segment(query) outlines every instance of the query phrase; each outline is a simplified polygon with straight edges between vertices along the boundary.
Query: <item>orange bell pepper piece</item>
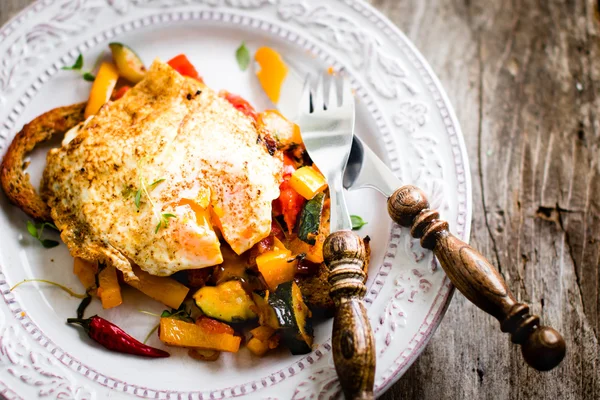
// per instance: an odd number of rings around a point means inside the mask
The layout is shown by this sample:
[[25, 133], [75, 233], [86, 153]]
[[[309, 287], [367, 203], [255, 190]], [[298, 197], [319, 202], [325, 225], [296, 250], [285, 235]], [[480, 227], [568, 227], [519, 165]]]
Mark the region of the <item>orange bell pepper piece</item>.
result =
[[116, 66], [111, 63], [104, 62], [101, 66], [92, 86], [85, 112], [85, 119], [96, 114], [104, 104], [110, 100], [113, 91], [117, 83], [119, 76]]
[[260, 47], [255, 54], [255, 60], [260, 65], [260, 69], [257, 73], [258, 79], [263, 89], [269, 98], [274, 103], [278, 103], [282, 85], [288, 72], [288, 68], [279, 54], [274, 50], [268, 47]]
[[221, 351], [234, 352], [238, 352], [241, 342], [241, 337], [228, 333], [217, 333], [196, 324], [191, 323], [171, 318], [161, 318], [160, 323], [159, 337], [165, 344], [173, 346], [205, 349]]

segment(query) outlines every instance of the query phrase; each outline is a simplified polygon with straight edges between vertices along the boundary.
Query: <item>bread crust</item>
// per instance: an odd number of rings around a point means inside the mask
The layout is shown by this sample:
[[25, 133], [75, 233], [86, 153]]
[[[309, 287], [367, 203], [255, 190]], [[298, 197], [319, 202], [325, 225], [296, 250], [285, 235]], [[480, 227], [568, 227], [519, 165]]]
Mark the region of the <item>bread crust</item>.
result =
[[84, 121], [85, 102], [73, 105], [55, 108], [39, 116], [24, 126], [22, 130], [16, 135], [8, 149], [0, 165], [0, 185], [10, 201], [32, 218], [43, 221], [52, 221], [50, 209], [37, 192], [31, 183], [29, 174], [24, 171], [27, 165], [25, 158], [37, 145], [50, 139], [56, 134], [62, 134]]

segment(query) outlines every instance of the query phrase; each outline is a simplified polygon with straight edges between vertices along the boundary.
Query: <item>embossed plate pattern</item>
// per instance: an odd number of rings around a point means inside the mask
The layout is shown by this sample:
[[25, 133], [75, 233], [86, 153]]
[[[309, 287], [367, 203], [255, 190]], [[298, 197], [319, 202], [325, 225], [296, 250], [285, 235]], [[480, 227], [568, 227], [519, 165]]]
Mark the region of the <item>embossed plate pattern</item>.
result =
[[[468, 238], [471, 211], [469, 170], [459, 126], [441, 86], [420, 55], [398, 29], [369, 6], [357, 0], [39, 0], [0, 29], [0, 155], [23, 124], [48, 109], [85, 99], [90, 85], [61, 67], [72, 64], [79, 53], [84, 53], [88, 70], [111, 40], [131, 44], [148, 64], [156, 57], [167, 59], [181, 52], [189, 55], [209, 85], [239, 93], [261, 108], [268, 106], [251, 73], [238, 71], [233, 53], [243, 39], [252, 50], [261, 45], [273, 46], [294, 62], [309, 68], [345, 68], [356, 91], [358, 107], [358, 133], [374, 148], [405, 183], [414, 183], [423, 188], [460, 238]], [[77, 301], [52, 288], [31, 284], [10, 292], [9, 288], [24, 278], [46, 278], [80, 289], [71, 271], [72, 262], [64, 245], [51, 250], [43, 250], [25, 231], [26, 217], [0, 196], [2, 236], [0, 253], [0, 392], [5, 398], [92, 399], [135, 397], [158, 399], [205, 399], [238, 397], [266, 399], [330, 399], [340, 395], [330, 353], [331, 320], [317, 323], [315, 349], [310, 355], [293, 357], [283, 351], [259, 360], [245, 350], [212, 363], [198, 363], [188, 358], [183, 350], [175, 349], [167, 360], [147, 360], [106, 352], [63, 322], [74, 313]], [[378, 357], [376, 388], [380, 394], [399, 378], [420, 353], [438, 325], [451, 298], [452, 287], [432, 257], [402, 229], [391, 224], [385, 212], [385, 200], [370, 191], [349, 193], [350, 210], [370, 222], [360, 232], [372, 236], [373, 255], [366, 299], [375, 333]], [[125, 290], [125, 305], [104, 312], [96, 303], [91, 310], [117, 323], [141, 339], [157, 321], [137, 310], [160, 311], [163, 307], [130, 290]], [[44, 150], [32, 154], [30, 170], [33, 181], [39, 180], [44, 161]], [[155, 336], [149, 344], [161, 346]]]

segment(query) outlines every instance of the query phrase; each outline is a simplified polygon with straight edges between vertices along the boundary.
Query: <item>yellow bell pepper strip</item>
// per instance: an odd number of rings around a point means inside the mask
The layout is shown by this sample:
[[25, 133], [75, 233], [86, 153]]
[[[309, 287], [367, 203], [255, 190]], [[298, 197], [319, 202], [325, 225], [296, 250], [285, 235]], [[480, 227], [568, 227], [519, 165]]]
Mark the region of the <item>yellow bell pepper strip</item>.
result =
[[97, 285], [96, 284], [96, 279], [97, 267], [96, 263], [91, 263], [80, 258], [76, 257], [74, 260], [73, 273], [77, 276], [84, 287], [87, 293], [92, 294], [96, 294]]
[[105, 62], [101, 65], [98, 73], [92, 87], [84, 115], [86, 119], [91, 116], [96, 114], [105, 103], [110, 100], [113, 91], [117, 83], [119, 76], [118, 71], [114, 64]]
[[303, 143], [299, 126], [285, 118], [278, 110], [266, 110], [259, 114], [257, 120], [259, 127], [263, 127], [277, 142], [280, 148], [286, 149], [294, 145], [298, 145]]
[[306, 199], [309, 200], [313, 198], [316, 194], [321, 192], [327, 188], [327, 182], [321, 173], [310, 166], [305, 166], [295, 170], [290, 179], [290, 184], [292, 188]]
[[255, 54], [255, 61], [259, 64], [260, 69], [257, 73], [258, 79], [264, 91], [273, 103], [278, 103], [282, 85], [288, 72], [288, 68], [280, 55], [274, 50], [268, 47], [260, 47]]
[[290, 261], [293, 259], [291, 251], [286, 248], [280, 240], [275, 237], [273, 250], [268, 251], [256, 257], [256, 262], [258, 269], [270, 290], [275, 290], [279, 284], [293, 280], [296, 270], [297, 260]]
[[129, 280], [127, 283], [150, 297], [174, 309], [178, 309], [186, 297], [190, 289], [173, 279], [168, 277], [163, 277], [155, 276], [141, 270], [138, 266], [134, 266], [133, 269], [134, 274], [140, 279], [137, 281]]
[[97, 291], [104, 309], [108, 309], [116, 307], [122, 304], [121, 289], [118, 280], [116, 267], [112, 266], [107, 266], [98, 273], [98, 277], [99, 287]]
[[159, 339], [168, 345], [180, 347], [198, 348], [208, 350], [235, 352], [239, 351], [241, 341], [241, 337], [225, 332], [221, 333], [211, 329], [207, 329], [204, 325], [200, 326], [199, 325], [171, 318], [161, 318], [159, 333]]

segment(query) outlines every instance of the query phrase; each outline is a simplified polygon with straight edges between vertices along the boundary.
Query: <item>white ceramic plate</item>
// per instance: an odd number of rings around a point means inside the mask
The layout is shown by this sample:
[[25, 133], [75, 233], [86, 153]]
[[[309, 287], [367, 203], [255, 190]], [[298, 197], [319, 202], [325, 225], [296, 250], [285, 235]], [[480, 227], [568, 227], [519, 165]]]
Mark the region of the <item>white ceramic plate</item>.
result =
[[[72, 72], [61, 71], [62, 66], [71, 65], [78, 54], [83, 52], [89, 69], [110, 41], [122, 41], [132, 46], [148, 64], [156, 57], [164, 59], [186, 52], [211, 87], [242, 94], [260, 109], [267, 104], [251, 72], [239, 72], [233, 53], [243, 40], [252, 51], [263, 44], [276, 48], [289, 60], [321, 69], [331, 66], [344, 67], [351, 77], [358, 99], [358, 132], [387, 162], [403, 181], [421, 186], [458, 236], [467, 239], [471, 214], [469, 169], [460, 130], [443, 90], [424, 60], [399, 30], [369, 6], [357, 0], [39, 0], [0, 29], [0, 155], [23, 124], [50, 108], [85, 100], [90, 86]], [[79, 301], [52, 287], [30, 283], [10, 292], [8, 288], [25, 278], [46, 278], [81, 290], [72, 270], [72, 260], [65, 245], [46, 251], [26, 232], [26, 216], [0, 196], [0, 291], [0, 391], [6, 398], [95, 399], [130, 397], [165, 399], [207, 399], [240, 396], [264, 399], [327, 399], [340, 394], [331, 357], [329, 320], [316, 326], [316, 346], [309, 356], [290, 356], [285, 350], [263, 359], [252, 358], [247, 349], [213, 363], [199, 363], [187, 357], [184, 350], [170, 349], [172, 355], [169, 359], [150, 360], [110, 353], [90, 341], [81, 331], [65, 325], [65, 318], [72, 316]], [[366, 299], [378, 349], [376, 389], [379, 395], [397, 380], [418, 356], [440, 322], [452, 294], [452, 286], [430, 255], [406, 231], [390, 224], [383, 197], [365, 189], [349, 194], [349, 209], [369, 222], [360, 232], [371, 236], [373, 252]], [[136, 310], [160, 311], [165, 307], [126, 288], [124, 305], [105, 312], [95, 303], [90, 310], [114, 322], [138, 338], [143, 338], [157, 320]], [[33, 152], [30, 170], [33, 181], [38, 183], [48, 147]], [[148, 343], [161, 346], [156, 337]]]

